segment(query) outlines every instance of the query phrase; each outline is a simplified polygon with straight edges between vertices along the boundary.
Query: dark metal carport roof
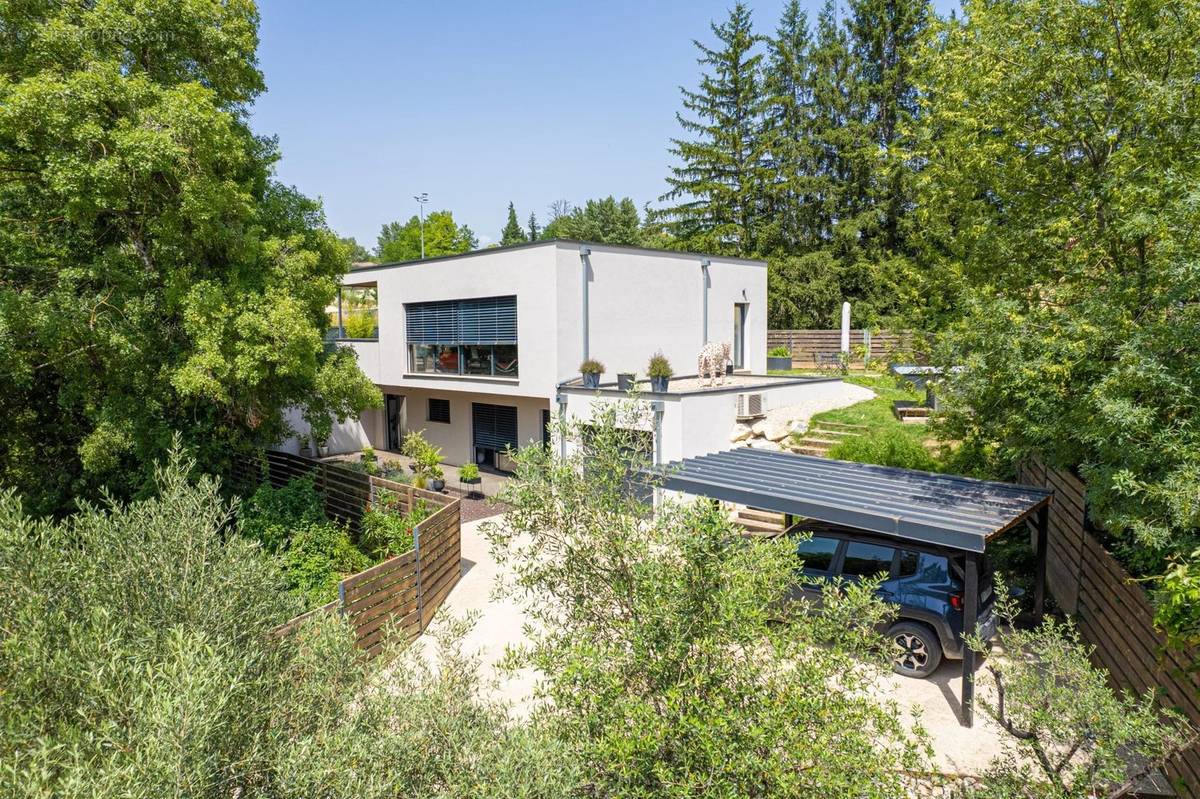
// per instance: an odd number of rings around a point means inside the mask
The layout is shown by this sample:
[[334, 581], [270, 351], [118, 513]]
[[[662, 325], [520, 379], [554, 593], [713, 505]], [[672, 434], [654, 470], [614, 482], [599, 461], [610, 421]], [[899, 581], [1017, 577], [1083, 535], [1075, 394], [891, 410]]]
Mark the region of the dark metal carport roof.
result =
[[1051, 492], [1043, 488], [753, 449], [736, 449], [666, 464], [663, 488], [742, 504], [761, 509], [845, 525], [872, 532], [970, 552], [983, 552], [987, 541], [1021, 522], [1050, 501]]

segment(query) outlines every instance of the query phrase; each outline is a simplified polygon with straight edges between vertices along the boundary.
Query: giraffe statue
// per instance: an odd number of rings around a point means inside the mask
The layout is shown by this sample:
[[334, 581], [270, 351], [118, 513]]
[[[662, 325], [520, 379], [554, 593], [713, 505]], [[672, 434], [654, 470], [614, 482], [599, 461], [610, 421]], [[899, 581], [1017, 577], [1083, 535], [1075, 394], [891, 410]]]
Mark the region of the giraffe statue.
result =
[[726, 365], [729, 361], [731, 345], [727, 342], [710, 342], [703, 347], [698, 358], [698, 376], [702, 379], [707, 378], [709, 387], [714, 385], [714, 380], [719, 384], [724, 384]]

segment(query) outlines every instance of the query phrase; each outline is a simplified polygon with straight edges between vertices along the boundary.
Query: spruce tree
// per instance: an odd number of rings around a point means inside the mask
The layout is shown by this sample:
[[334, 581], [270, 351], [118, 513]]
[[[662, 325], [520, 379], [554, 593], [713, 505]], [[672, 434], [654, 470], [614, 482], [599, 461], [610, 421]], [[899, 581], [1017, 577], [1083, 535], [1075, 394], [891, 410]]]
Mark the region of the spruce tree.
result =
[[500, 246], [506, 246], [524, 243], [529, 240], [524, 230], [519, 223], [513, 202], [508, 203], [508, 213], [507, 220], [501, 235]]
[[774, 38], [769, 40], [764, 82], [769, 101], [765, 114], [764, 137], [770, 171], [770, 181], [766, 188], [765, 209], [770, 223], [765, 227], [761, 250], [792, 253], [813, 248], [820, 242], [817, 207], [818, 191], [821, 182], [819, 157], [820, 152], [812, 137], [814, 117], [813, 69], [810, 60], [812, 44], [807, 16], [798, 0], [790, 0], [783, 13]]
[[901, 247], [900, 234], [901, 218], [910, 202], [909, 171], [896, 151], [902, 135], [909, 129], [918, 109], [918, 98], [914, 80], [919, 48], [929, 22], [930, 13], [926, 0], [849, 0], [848, 28], [864, 94], [862, 122], [867, 126], [872, 143], [886, 156], [881, 159], [876, 156], [874, 172], [870, 185], [870, 200], [879, 219], [879, 247], [892, 254]]
[[693, 116], [676, 115], [680, 124], [694, 139], [672, 139], [671, 153], [680, 160], [667, 179], [670, 189], [660, 200], [677, 202], [662, 211], [662, 217], [684, 246], [711, 251], [750, 254], [757, 251], [757, 235], [762, 222], [763, 185], [767, 175], [762, 127], [765, 98], [760, 72], [762, 54], [756, 51], [760, 38], [753, 32], [750, 9], [738, 2], [724, 24], [710, 26], [720, 45], [715, 50], [696, 40], [695, 44], [701, 54], [697, 62], [706, 70], [696, 91], [681, 89], [684, 109]]
[[535, 213], [531, 211], [528, 221], [528, 237], [529, 241], [536, 241], [540, 238], [541, 232], [541, 228], [539, 227]]

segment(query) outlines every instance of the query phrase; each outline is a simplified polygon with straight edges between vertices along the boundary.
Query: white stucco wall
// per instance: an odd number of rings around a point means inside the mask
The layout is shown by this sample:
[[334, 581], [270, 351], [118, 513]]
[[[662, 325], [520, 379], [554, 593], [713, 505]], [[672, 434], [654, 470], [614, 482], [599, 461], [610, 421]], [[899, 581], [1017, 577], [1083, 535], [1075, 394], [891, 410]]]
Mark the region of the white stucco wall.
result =
[[[379, 342], [350, 342], [360, 354], [360, 366], [375, 384], [442, 390], [489, 393], [499, 395], [552, 397], [557, 384], [556, 291], [555, 247], [529, 247], [405, 265], [353, 271], [344, 277], [344, 285], [377, 284]], [[518, 378], [414, 375], [408, 372], [404, 303], [516, 295], [517, 301], [519, 368]]]
[[[697, 356], [704, 343], [703, 275], [700, 256], [660, 251], [642, 251], [591, 244], [588, 312], [589, 355], [605, 364], [607, 379], [613, 379], [618, 372], [631, 371], [644, 375], [649, 358], [660, 349], [671, 362], [677, 375], [695, 374]], [[765, 372], [766, 328], [766, 267], [760, 263], [710, 257], [708, 299], [708, 340], [732, 342], [734, 304], [740, 302], [749, 305], [746, 329], [746, 368], [755, 372]], [[582, 357], [582, 272], [578, 247], [565, 245], [558, 250], [559, 273], [558, 282], [559, 373], [566, 378], [576, 374]]]
[[[474, 458], [472, 419], [472, 402], [517, 407], [517, 433], [520, 446], [541, 442], [542, 436], [542, 410], [550, 407], [549, 401], [542, 398], [515, 397], [510, 395], [410, 388], [384, 387], [383, 392], [404, 396], [400, 434], [419, 430], [427, 441], [442, 449], [443, 461], [454, 466], [469, 462]], [[448, 400], [450, 407], [450, 424], [428, 421], [428, 401], [431, 397]], [[378, 430], [371, 433], [373, 445], [380, 450], [386, 448], [386, 431], [381, 417]]]
[[[654, 395], [653, 400], [662, 400], [661, 439], [658, 460], [663, 463], [727, 450], [732, 447], [729, 437], [736, 420], [737, 391]], [[762, 393], [764, 412], [799, 403], [817, 403], [840, 394], [842, 387], [840, 381], [813, 381], [745, 389], [746, 393]], [[567, 416], [585, 421], [592, 418], [597, 405], [620, 401], [620, 397], [609, 394], [599, 395], [572, 390], [567, 393]], [[651, 398], [642, 398], [641, 402], [651, 402]]]

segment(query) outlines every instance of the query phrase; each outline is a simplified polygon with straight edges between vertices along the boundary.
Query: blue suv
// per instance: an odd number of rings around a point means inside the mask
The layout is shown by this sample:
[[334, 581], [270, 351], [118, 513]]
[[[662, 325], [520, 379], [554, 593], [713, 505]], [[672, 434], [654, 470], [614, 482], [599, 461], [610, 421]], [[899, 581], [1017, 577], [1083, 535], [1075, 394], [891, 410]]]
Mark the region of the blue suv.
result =
[[[962, 659], [964, 557], [961, 553], [882, 537], [843, 527], [805, 521], [790, 528], [786, 534], [794, 539], [803, 579], [796, 585], [795, 598], [820, 599], [822, 583], [838, 578], [849, 582], [884, 575], [876, 595], [882, 600], [896, 606], [896, 618], [885, 631], [895, 647], [894, 672], [921, 679], [933, 673], [944, 658]], [[985, 641], [995, 633], [993, 575], [985, 557], [981, 563], [978, 624]]]

